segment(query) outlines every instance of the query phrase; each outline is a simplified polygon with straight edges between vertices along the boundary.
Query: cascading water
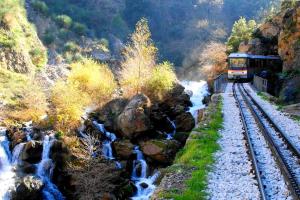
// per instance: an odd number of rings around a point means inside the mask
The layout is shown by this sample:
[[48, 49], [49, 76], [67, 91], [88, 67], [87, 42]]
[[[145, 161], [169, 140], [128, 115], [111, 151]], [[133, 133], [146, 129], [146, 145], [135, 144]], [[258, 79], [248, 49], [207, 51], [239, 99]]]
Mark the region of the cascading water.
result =
[[11, 156], [11, 154], [9, 148], [9, 141], [7, 140], [6, 133], [6, 129], [1, 127], [0, 128], [0, 199], [5, 200], [11, 199], [10, 198], [10, 193], [14, 186], [15, 181], [14, 180], [15, 173], [12, 170], [12, 166], [10, 162]]
[[[115, 134], [107, 131], [106, 130], [104, 126], [104, 124], [101, 124], [95, 121], [93, 121], [94, 126], [102, 133], [104, 134], [107, 139], [103, 141], [102, 146], [102, 152], [106, 159], [113, 160], [115, 159], [113, 155], [112, 146], [111, 147], [112, 142], [114, 142], [117, 138]], [[122, 166], [120, 162], [116, 161], [116, 166], [118, 169], [122, 168]]]
[[20, 160], [19, 159], [20, 155], [24, 148], [26, 143], [20, 143], [14, 147], [12, 156], [11, 161], [12, 164], [15, 165], [19, 164]]
[[182, 81], [181, 83], [185, 88], [186, 91], [190, 91], [193, 93], [191, 97], [191, 102], [192, 100], [193, 105], [189, 110], [196, 120], [198, 117], [198, 110], [199, 110], [205, 107], [205, 106], [202, 101], [203, 101], [204, 97], [208, 95], [208, 93], [209, 95], [207, 82], [203, 81], [198, 82], [192, 81]]
[[137, 190], [136, 194], [132, 197], [132, 200], [148, 200], [151, 196], [153, 193], [156, 187], [155, 187], [154, 183], [159, 175], [159, 172], [155, 172], [154, 175], [147, 177], [148, 169], [148, 167], [143, 155], [138, 146], [137, 145], [134, 149], [134, 153], [136, 154], [137, 158], [138, 159], [134, 160], [133, 165], [132, 179], [134, 182], [137, 189]]
[[65, 199], [61, 193], [58, 189], [57, 186], [52, 183], [51, 180], [52, 173], [54, 166], [52, 159], [50, 159], [50, 151], [51, 147], [55, 140], [54, 136], [52, 135], [46, 135], [44, 138], [43, 142], [43, 146], [42, 159], [37, 168], [37, 174], [42, 180], [44, 184], [43, 193], [43, 198], [46, 200], [63, 200]]
[[172, 121], [168, 116], [167, 119], [172, 126], [173, 130], [171, 133], [167, 133], [167, 140], [169, 140], [173, 139], [174, 136], [176, 132], [176, 125], [174, 121]]
[[24, 123], [25, 127], [23, 129], [26, 134], [26, 137], [27, 141], [31, 141], [32, 139], [31, 135], [33, 131], [32, 121], [31, 121]]

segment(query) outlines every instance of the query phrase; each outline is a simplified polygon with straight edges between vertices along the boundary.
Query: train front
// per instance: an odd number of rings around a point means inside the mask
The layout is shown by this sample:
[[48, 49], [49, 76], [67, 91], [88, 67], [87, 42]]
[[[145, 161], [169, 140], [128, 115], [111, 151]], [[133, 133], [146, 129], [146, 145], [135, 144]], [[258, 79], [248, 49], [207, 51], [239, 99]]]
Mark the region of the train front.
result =
[[233, 53], [229, 55], [228, 60], [228, 79], [235, 80], [240, 80], [247, 79], [248, 77], [247, 69], [248, 61], [248, 55], [246, 54], [237, 53]]

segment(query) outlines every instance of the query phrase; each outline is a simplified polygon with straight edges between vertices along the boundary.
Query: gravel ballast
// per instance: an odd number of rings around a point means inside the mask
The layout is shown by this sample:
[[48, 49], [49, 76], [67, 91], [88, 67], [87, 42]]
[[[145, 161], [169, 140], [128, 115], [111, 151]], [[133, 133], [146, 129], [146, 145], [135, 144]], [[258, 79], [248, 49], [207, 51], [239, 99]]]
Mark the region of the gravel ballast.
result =
[[220, 132], [221, 137], [218, 142], [221, 148], [215, 155], [216, 161], [207, 177], [208, 183], [207, 194], [208, 192], [208, 199], [214, 200], [231, 199], [260, 199], [260, 193], [258, 188], [258, 184], [254, 176], [251, 172], [251, 162], [247, 154], [246, 141], [243, 134], [243, 128], [239, 111], [232, 93], [232, 84], [228, 84], [225, 92], [223, 95], [223, 107], [224, 119], [223, 128]]
[[264, 110], [270, 117], [281, 129], [284, 133], [286, 137], [287, 137], [292, 141], [296, 148], [300, 150], [300, 125], [295, 121], [289, 117], [289, 115], [276, 109], [276, 106], [265, 100], [264, 100], [256, 94], [256, 93], [249, 84], [244, 84], [245, 88], [250, 94]]

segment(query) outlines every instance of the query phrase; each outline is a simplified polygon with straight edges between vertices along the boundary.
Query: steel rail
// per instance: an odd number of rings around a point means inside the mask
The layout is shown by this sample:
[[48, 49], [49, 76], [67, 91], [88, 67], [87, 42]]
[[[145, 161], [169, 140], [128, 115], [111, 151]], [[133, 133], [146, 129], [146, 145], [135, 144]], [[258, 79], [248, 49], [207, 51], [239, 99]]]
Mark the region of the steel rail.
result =
[[245, 114], [244, 114], [240, 100], [239, 100], [236, 92], [235, 85], [236, 84], [234, 81], [233, 86], [233, 94], [238, 105], [240, 112], [244, 129], [245, 130], [245, 134], [244, 134], [246, 138], [249, 150], [249, 156], [252, 161], [256, 177], [256, 178], [258, 182], [258, 186], [260, 191], [261, 199], [263, 200], [267, 200], [267, 199], [264, 187], [262, 181], [260, 170], [259, 170], [256, 156], [254, 152], [253, 144], [249, 135], [249, 128], [246, 122]]
[[242, 89], [239, 84], [238, 87], [239, 91], [243, 98], [246, 104], [253, 114], [261, 129], [262, 133], [268, 144], [272, 152], [275, 157], [278, 164], [285, 178], [289, 188], [292, 193], [293, 197], [296, 199], [300, 199], [300, 191], [299, 184], [298, 182], [295, 174], [280, 150], [280, 148], [275, 144], [274, 140], [271, 136], [271, 134], [262, 119], [262, 118], [254, 107], [253, 105], [254, 103], [250, 101], [250, 98], [247, 98], [246, 93], [245, 95], [246, 92], [242, 90]]

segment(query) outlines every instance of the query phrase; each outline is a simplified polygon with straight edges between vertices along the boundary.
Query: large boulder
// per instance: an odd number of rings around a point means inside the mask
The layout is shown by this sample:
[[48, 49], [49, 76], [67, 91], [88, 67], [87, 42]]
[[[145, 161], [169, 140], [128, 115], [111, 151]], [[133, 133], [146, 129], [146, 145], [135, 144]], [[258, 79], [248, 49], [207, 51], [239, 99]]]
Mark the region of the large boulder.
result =
[[149, 98], [143, 94], [138, 94], [132, 98], [126, 106], [123, 112], [118, 116], [117, 120], [117, 124], [118, 130], [123, 137], [131, 139], [136, 137], [143, 133], [148, 131], [151, 129], [151, 125], [149, 117], [149, 110], [151, 103]]
[[128, 100], [119, 98], [120, 99], [115, 99], [111, 101], [105, 105], [103, 107], [100, 111], [97, 112], [96, 116], [99, 122], [104, 122], [105, 127], [110, 130], [116, 131], [117, 129], [116, 125], [117, 123], [117, 117], [121, 114], [128, 103]]
[[38, 200], [43, 199], [42, 195], [43, 181], [39, 178], [35, 176], [29, 175], [22, 178], [21, 182], [17, 185], [16, 190], [12, 195], [12, 200], [29, 200], [27, 199], [34, 200]]
[[117, 157], [121, 159], [122, 160], [126, 160], [130, 158], [133, 153], [134, 145], [129, 141], [131, 140], [118, 140], [120, 141], [116, 141], [113, 143], [113, 147], [116, 153]]
[[180, 145], [177, 141], [173, 140], [158, 140], [154, 139], [152, 140], [144, 141], [140, 142], [140, 146], [142, 151], [144, 154], [145, 155], [155, 161], [162, 164], [168, 164], [172, 163], [178, 149], [179, 149]]
[[40, 141], [36, 141], [32, 140], [32, 141], [27, 142], [24, 148], [24, 149], [21, 154], [21, 158], [22, 160], [32, 164], [35, 164], [40, 162], [42, 155], [43, 147], [43, 143]]
[[176, 130], [179, 132], [188, 132], [192, 130], [195, 126], [195, 120], [191, 113], [189, 112], [185, 112], [181, 114], [177, 116], [176, 115], [175, 122], [176, 126]]
[[25, 142], [26, 140], [26, 133], [18, 128], [16, 127], [11, 127], [13, 128], [9, 128], [7, 131], [10, 142], [11, 140], [10, 144], [10, 148], [13, 149], [14, 149], [14, 147], [18, 144], [22, 142]]

